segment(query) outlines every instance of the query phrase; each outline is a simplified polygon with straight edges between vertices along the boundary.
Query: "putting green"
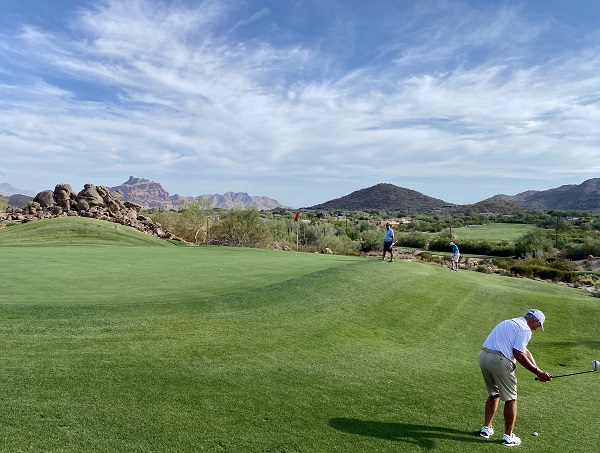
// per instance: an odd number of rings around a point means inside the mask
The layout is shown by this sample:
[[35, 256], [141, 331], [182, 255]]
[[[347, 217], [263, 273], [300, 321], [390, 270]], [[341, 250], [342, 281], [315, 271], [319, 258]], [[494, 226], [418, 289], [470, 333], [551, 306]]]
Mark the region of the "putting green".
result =
[[[83, 234], [85, 245], [55, 242], [51, 247], [12, 236], [17, 245], [1, 247], [0, 344], [3, 353], [0, 369], [0, 451], [105, 452], [201, 452], [498, 452], [500, 435], [487, 441], [475, 435], [482, 422], [485, 392], [476, 357], [484, 339], [497, 322], [535, 307], [546, 312], [546, 331], [534, 333], [530, 348], [542, 368], [558, 375], [582, 370], [598, 357], [600, 305], [583, 291], [535, 281], [469, 272], [450, 272], [446, 267], [414, 262], [381, 263], [375, 259], [221, 247], [175, 247], [171, 245], [116, 245], [103, 235]], [[519, 415], [515, 431], [524, 439], [520, 450], [554, 452], [596, 452], [600, 433], [592, 428], [600, 417], [600, 407], [591, 396], [597, 391], [598, 377], [595, 372], [539, 384], [530, 373], [519, 366]], [[497, 432], [501, 430], [501, 412], [495, 422]]]

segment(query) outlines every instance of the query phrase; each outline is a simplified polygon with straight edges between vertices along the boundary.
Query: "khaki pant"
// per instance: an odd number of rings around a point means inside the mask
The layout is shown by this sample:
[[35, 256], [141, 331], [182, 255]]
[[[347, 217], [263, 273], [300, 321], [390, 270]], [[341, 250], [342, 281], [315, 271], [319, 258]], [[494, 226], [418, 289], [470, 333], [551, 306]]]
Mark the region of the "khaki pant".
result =
[[502, 401], [517, 400], [517, 380], [514, 372], [516, 365], [498, 351], [493, 351], [486, 349], [482, 349], [479, 355], [479, 363], [489, 396], [494, 396], [499, 394]]

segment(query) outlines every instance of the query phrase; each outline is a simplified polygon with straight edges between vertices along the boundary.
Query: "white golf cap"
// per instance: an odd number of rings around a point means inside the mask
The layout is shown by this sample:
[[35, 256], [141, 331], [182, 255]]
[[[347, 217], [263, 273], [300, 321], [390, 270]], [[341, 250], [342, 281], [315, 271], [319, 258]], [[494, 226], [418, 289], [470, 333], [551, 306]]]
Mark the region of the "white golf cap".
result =
[[450, 246], [455, 244], [453, 243], [455, 242], [450, 242], [449, 244]]
[[545, 316], [543, 312], [537, 309], [532, 309], [527, 312], [527, 313], [532, 315], [539, 320], [541, 324], [539, 328], [535, 330], [544, 330], [543, 325], [545, 320]]

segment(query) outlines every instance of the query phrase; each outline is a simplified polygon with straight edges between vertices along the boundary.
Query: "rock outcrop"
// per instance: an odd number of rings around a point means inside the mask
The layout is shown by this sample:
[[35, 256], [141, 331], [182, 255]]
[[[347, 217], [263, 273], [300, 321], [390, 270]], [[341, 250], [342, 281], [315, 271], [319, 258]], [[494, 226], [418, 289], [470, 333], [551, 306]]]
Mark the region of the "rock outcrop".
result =
[[231, 209], [240, 209], [255, 208], [261, 211], [267, 211], [279, 208], [287, 208], [278, 201], [265, 196], [251, 196], [244, 192], [228, 192], [224, 194], [205, 194], [200, 197], [208, 202], [210, 206], [214, 208]]
[[187, 198], [176, 194], [172, 196], [162, 188], [161, 184], [147, 179], [130, 176], [128, 180], [119, 186], [111, 187], [110, 191], [119, 191], [122, 195], [123, 200], [132, 202], [139, 205], [144, 209], [156, 208], [165, 209], [176, 209], [184, 204]]
[[10, 208], [8, 213], [0, 214], [0, 223], [14, 221], [23, 223], [36, 220], [64, 216], [79, 216], [108, 221], [131, 227], [153, 236], [169, 239], [182, 240], [169, 231], [163, 230], [161, 226], [148, 217], [141, 215], [142, 206], [129, 202], [122, 202], [123, 194], [118, 191], [113, 191], [103, 186], [95, 186], [91, 184], [85, 184], [83, 190], [76, 194], [69, 184], [57, 184], [54, 190], [45, 190], [38, 193], [30, 204], [25, 208]]

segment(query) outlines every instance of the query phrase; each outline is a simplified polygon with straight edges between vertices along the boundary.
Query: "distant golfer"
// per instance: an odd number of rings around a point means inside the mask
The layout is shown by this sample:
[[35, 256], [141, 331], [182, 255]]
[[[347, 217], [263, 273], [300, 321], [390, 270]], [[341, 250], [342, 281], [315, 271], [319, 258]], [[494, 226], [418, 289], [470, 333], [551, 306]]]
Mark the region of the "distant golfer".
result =
[[393, 262], [393, 252], [394, 232], [391, 227], [390, 223], [386, 223], [386, 231], [384, 237], [383, 251], [383, 255], [380, 261], [385, 261], [386, 252], [389, 252], [390, 256], [389, 262]]
[[457, 271], [458, 269], [458, 262], [460, 258], [460, 254], [458, 246], [453, 242], [450, 242], [449, 245], [452, 249], [453, 255], [451, 259], [451, 270]]
[[551, 381], [552, 376], [538, 367], [531, 353], [527, 347], [532, 335], [532, 330], [542, 330], [545, 316], [539, 309], [531, 309], [522, 317], [510, 319], [500, 322], [487, 337], [479, 354], [479, 363], [488, 393], [488, 398], [485, 405], [485, 414], [484, 423], [480, 432], [481, 437], [488, 438], [494, 434], [492, 422], [501, 399], [504, 403], [504, 434], [502, 440], [504, 446], [515, 446], [521, 444], [521, 439], [513, 433], [517, 412], [517, 380], [515, 374], [516, 362], [520, 363], [523, 367], [535, 374], [541, 382]]

